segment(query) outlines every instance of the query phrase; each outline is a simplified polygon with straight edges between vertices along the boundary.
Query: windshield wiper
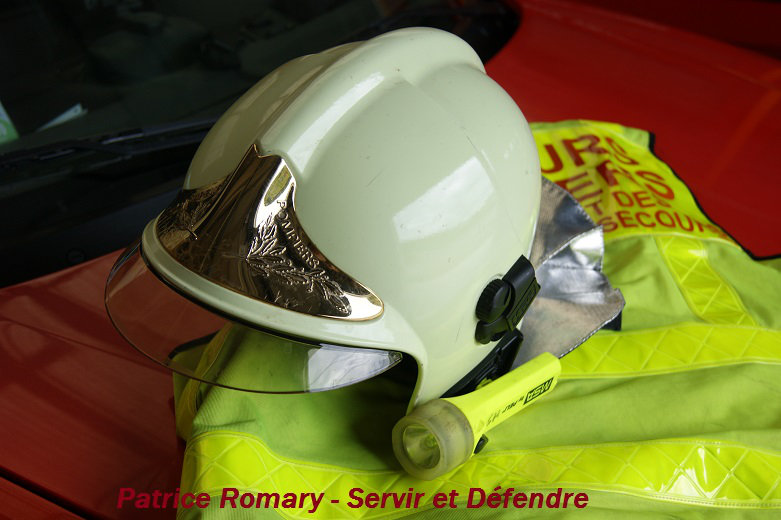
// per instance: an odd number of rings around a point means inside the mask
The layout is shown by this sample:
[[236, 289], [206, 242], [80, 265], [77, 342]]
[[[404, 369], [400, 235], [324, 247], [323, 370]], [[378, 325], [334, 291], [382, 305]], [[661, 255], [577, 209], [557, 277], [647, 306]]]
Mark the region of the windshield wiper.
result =
[[191, 155], [217, 119], [196, 120], [130, 130], [104, 136], [63, 141], [36, 148], [10, 152], [0, 156], [0, 200], [58, 182], [65, 178], [96, 176], [114, 178], [142, 173], [138, 168], [123, 167], [120, 163], [125, 163], [132, 159], [155, 156], [161, 153], [185, 151]]
[[0, 169], [23, 161], [47, 161], [83, 151], [94, 151], [123, 156], [132, 156], [200, 142], [217, 119], [215, 118], [201, 120], [176, 122], [167, 124], [128, 130], [119, 133], [103, 136], [61, 141], [48, 145], [0, 154]]

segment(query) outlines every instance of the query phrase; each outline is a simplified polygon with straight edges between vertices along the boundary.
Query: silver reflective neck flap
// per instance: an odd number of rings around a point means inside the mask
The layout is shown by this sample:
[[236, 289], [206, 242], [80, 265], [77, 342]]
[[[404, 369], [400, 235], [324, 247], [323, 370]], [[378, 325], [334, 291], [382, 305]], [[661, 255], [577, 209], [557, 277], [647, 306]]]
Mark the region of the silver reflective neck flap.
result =
[[521, 328], [524, 338], [523, 344], [513, 364], [514, 368], [544, 352], [549, 352], [561, 358], [619, 315], [625, 303], [620, 291], [612, 287], [601, 270], [604, 253], [603, 231], [566, 190], [543, 178], [540, 214], [530, 257], [541, 289], [524, 318]]

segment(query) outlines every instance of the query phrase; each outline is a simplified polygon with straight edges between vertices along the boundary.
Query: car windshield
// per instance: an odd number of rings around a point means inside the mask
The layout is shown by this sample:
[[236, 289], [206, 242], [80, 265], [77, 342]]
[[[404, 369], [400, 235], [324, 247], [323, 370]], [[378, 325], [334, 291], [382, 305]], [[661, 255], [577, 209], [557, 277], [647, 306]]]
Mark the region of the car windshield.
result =
[[1, 75], [0, 80], [0, 219], [0, 286], [24, 281], [115, 250], [132, 241], [145, 224], [169, 202], [180, 185], [196, 147], [215, 120], [241, 94], [270, 71], [293, 58], [407, 26], [430, 26], [454, 32], [469, 42], [485, 60], [498, 51], [510, 37], [519, 23], [518, 13], [498, 0], [208, 0], [8, 0], [0, 6]]
[[400, 25], [435, 25], [451, 31], [466, 33], [470, 15], [497, 7], [481, 2], [370, 0], [240, 0], [229, 2], [209, 0], [69, 0], [11, 1], [3, 3], [0, 36], [4, 50], [3, 77], [0, 84], [0, 153], [85, 136], [115, 132], [123, 129], [159, 125], [185, 119], [211, 119], [223, 112], [237, 96], [277, 66], [297, 56], [317, 52], [340, 43], [363, 39]]

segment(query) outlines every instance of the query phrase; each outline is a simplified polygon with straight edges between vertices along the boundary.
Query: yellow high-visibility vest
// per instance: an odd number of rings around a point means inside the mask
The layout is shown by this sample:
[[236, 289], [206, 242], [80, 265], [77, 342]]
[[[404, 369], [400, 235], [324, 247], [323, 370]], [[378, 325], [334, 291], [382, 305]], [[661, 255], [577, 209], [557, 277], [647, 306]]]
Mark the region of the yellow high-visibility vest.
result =
[[[781, 500], [781, 273], [769, 263], [754, 261], [702, 213], [687, 188], [650, 149], [648, 132], [608, 123], [569, 121], [533, 125], [544, 176], [570, 191], [606, 233], [605, 272], [626, 299], [621, 332], [601, 331], [562, 360], [563, 371], [558, 388], [492, 431], [486, 448], [457, 470], [429, 483], [406, 476], [393, 459], [390, 440], [391, 425], [404, 413], [406, 393], [382, 377], [337, 390], [316, 394], [277, 396], [237, 392], [177, 379], [177, 428], [187, 443], [180, 492], [207, 492], [213, 499], [209, 509], [179, 509], [179, 517], [248, 518], [393, 518], [410, 515], [465, 514], [471, 488], [500, 493], [510, 487], [528, 493], [557, 491], [588, 493], [588, 505], [576, 513], [598, 516], [638, 511], [695, 518], [710, 513], [745, 515], [748, 511], [780, 514]], [[218, 507], [225, 488], [256, 496], [263, 493], [264, 506], [248, 508]], [[409, 492], [424, 494], [416, 504], [385, 502], [384, 507], [363, 500], [358, 508], [356, 495]], [[519, 515], [519, 509], [483, 506], [469, 509], [469, 515]], [[434, 495], [455, 492], [457, 510], [434, 507]], [[316, 509], [310, 499], [299, 500], [304, 493], [323, 494]], [[295, 494], [297, 501], [283, 503], [288, 494]], [[572, 509], [545, 512], [567, 515]]]

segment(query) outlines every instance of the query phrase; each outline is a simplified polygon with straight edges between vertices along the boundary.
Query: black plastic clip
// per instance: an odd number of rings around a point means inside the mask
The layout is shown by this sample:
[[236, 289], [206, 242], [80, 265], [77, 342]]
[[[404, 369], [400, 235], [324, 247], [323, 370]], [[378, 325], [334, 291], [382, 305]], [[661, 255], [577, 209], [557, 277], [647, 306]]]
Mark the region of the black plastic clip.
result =
[[484, 344], [498, 340], [508, 332], [514, 330], [538, 293], [540, 286], [536, 279], [534, 268], [525, 256], [521, 256], [505, 275], [502, 279], [493, 279], [484, 289], [477, 303], [476, 314], [479, 320], [476, 328], [475, 337], [477, 341]]

